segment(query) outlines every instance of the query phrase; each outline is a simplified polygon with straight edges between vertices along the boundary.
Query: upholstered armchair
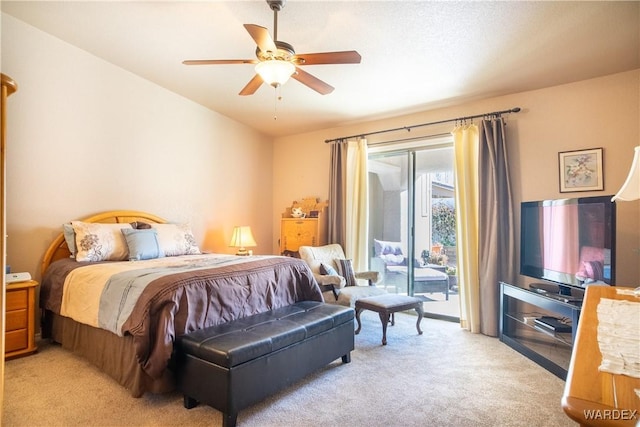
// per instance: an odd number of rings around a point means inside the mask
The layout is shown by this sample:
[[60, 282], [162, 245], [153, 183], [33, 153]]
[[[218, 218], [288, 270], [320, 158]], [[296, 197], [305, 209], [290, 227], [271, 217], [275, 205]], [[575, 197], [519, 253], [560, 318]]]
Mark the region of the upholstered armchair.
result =
[[[299, 246], [300, 257], [308, 264], [321, 288], [326, 302], [335, 303], [346, 306], [354, 307], [356, 299], [387, 293], [375, 286], [380, 279], [378, 271], [353, 272], [351, 260], [346, 259], [342, 247], [338, 244], [330, 244], [317, 247], [309, 246]], [[358, 279], [366, 280], [368, 285], [359, 285]]]

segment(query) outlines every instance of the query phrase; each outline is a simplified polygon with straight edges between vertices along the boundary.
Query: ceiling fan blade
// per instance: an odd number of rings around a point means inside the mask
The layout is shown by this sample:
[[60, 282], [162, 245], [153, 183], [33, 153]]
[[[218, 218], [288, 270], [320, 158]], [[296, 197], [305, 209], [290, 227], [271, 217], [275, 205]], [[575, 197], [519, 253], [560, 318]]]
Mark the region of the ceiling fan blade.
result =
[[321, 80], [297, 67], [296, 68], [296, 72], [290, 77], [300, 82], [321, 94], [324, 95], [331, 93], [334, 89], [334, 88]]
[[261, 85], [262, 85], [263, 81], [261, 77], [260, 77], [257, 73], [239, 93], [239, 95], [245, 96], [254, 94]]
[[356, 64], [361, 62], [361, 55], [356, 51], [349, 51], [327, 52], [321, 53], [299, 54], [295, 55], [294, 62], [300, 65], [336, 64]]
[[231, 59], [227, 60], [187, 60], [183, 61], [183, 64], [188, 65], [209, 65], [232, 64], [255, 64], [259, 62], [257, 59]]
[[267, 28], [253, 24], [244, 24], [244, 26], [247, 30], [256, 43], [260, 50], [264, 52], [276, 52], [277, 48], [274, 42], [267, 29]]

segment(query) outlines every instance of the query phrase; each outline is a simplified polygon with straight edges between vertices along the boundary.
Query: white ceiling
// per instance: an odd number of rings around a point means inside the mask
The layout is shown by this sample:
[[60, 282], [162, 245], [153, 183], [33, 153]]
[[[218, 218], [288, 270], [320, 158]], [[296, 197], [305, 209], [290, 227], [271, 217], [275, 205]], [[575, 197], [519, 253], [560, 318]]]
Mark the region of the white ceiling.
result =
[[640, 2], [526, 2], [342, 1], [289, 0], [278, 18], [278, 39], [292, 44], [298, 53], [356, 50], [363, 56], [361, 64], [307, 66], [303, 69], [335, 87], [334, 93], [323, 96], [292, 79], [281, 88], [282, 100], [276, 101], [275, 90], [265, 84], [252, 96], [238, 96], [239, 92], [254, 75], [253, 65], [184, 66], [181, 62], [186, 59], [255, 59], [255, 43], [242, 25], [248, 23], [266, 26], [273, 36], [273, 13], [265, 1], [85, 1], [1, 1], [2, 11], [161, 86], [269, 135], [282, 136], [429, 109], [481, 98], [525, 91], [640, 68]]

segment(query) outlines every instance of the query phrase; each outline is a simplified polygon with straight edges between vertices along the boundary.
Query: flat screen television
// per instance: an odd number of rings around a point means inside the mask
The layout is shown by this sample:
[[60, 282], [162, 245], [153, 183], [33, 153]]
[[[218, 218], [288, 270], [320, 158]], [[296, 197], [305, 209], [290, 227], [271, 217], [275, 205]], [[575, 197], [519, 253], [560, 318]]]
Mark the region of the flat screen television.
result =
[[598, 196], [577, 198], [521, 202], [521, 229], [520, 274], [534, 278], [547, 280], [559, 284], [559, 293], [570, 296], [572, 288], [583, 288], [589, 284], [615, 285], [615, 203], [610, 201], [612, 196]]

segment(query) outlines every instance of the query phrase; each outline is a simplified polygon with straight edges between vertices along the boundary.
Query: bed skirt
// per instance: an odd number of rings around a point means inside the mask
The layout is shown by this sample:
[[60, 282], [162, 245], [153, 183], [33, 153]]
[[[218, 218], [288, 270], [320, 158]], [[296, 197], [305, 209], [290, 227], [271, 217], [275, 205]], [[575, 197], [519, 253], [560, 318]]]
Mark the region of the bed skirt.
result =
[[155, 379], [146, 374], [137, 362], [133, 340], [131, 336], [120, 337], [108, 331], [76, 322], [69, 318], [47, 311], [43, 320], [43, 338], [48, 338], [60, 344], [65, 349], [85, 359], [130, 391], [133, 397], [141, 397], [145, 392], [156, 393], [165, 393], [175, 389], [175, 381], [171, 370], [165, 370], [161, 378]]

